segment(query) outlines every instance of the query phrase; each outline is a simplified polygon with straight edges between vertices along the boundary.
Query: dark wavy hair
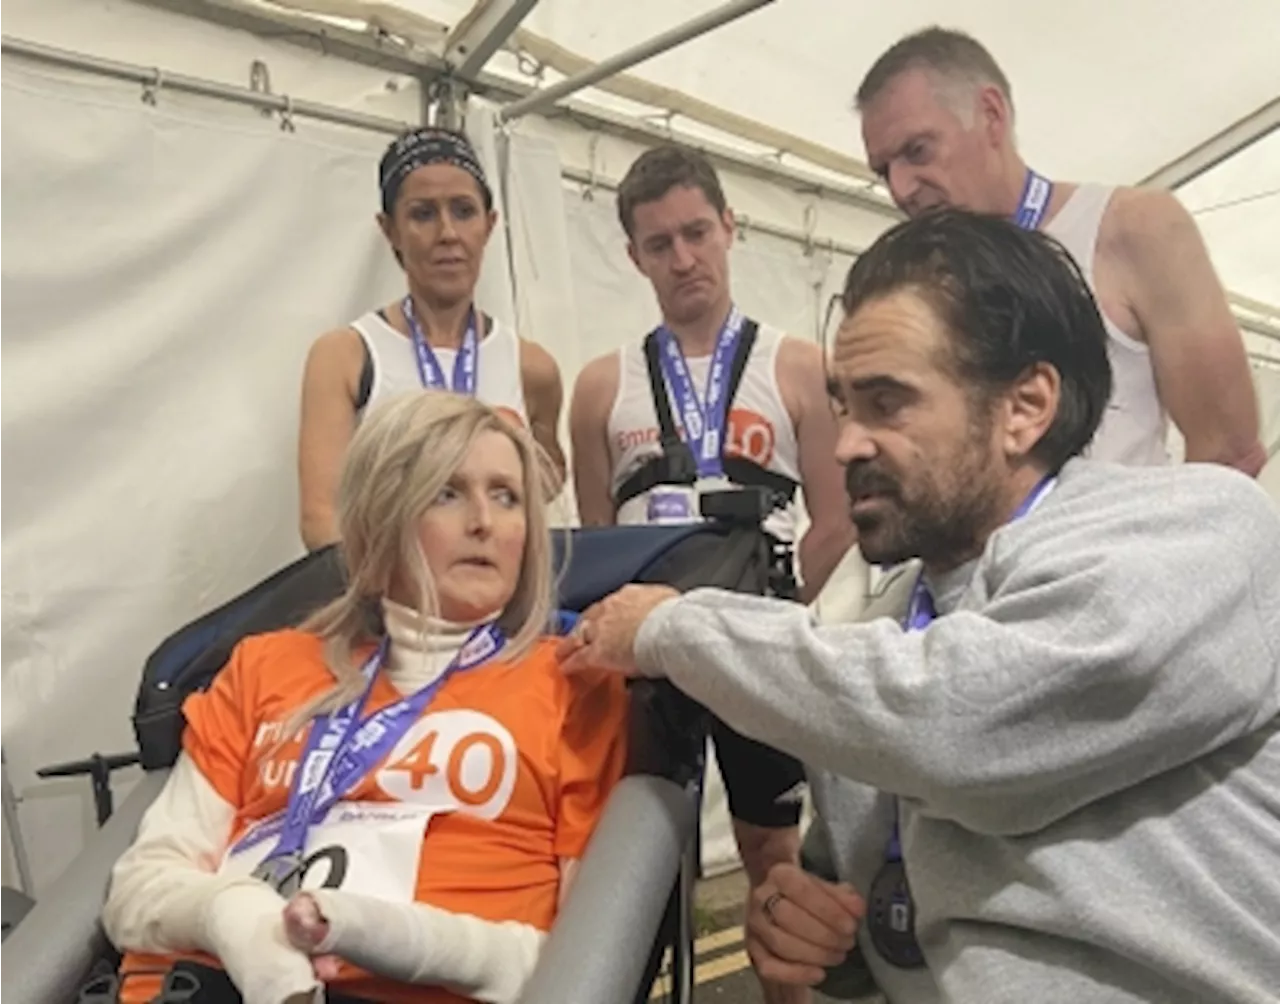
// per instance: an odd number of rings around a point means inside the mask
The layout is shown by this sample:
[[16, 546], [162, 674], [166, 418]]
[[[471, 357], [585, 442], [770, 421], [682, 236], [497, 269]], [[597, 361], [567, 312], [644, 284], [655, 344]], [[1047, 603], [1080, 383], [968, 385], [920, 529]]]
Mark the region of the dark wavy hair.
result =
[[1006, 389], [1038, 362], [1052, 366], [1061, 377], [1061, 396], [1054, 421], [1031, 452], [1052, 471], [1088, 447], [1102, 419], [1112, 391], [1112, 373], [1106, 347], [1107, 335], [1099, 309], [1077, 263], [1059, 242], [1041, 232], [1023, 230], [1007, 219], [944, 208], [901, 223], [885, 233], [855, 263], [848, 274], [842, 300], [847, 315], [868, 301], [907, 287], [923, 295], [947, 326], [952, 340], [948, 359], [955, 376], [983, 401]]

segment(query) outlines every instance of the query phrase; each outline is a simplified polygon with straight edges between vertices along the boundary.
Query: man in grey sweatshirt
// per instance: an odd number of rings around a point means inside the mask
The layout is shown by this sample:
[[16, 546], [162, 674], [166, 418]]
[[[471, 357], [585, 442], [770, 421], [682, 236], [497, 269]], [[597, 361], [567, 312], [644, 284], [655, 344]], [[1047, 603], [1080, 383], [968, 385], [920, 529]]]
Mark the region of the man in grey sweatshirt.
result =
[[[565, 644], [566, 670], [601, 664], [634, 674], [663, 675], [741, 732], [805, 760], [836, 870], [867, 902], [857, 944], [891, 1000], [1092, 1004], [1096, 1002], [1273, 1002], [1280, 998], [1280, 511], [1249, 478], [1216, 465], [1137, 469], [1082, 460], [1112, 389], [1102, 321], [1077, 267], [1052, 239], [997, 219], [945, 210], [894, 227], [853, 266], [844, 294], [845, 317], [830, 360], [832, 395], [842, 413], [840, 455], [863, 551], [870, 562], [900, 567], [865, 623], [818, 627], [803, 606], [704, 589], [680, 597], [661, 587], [628, 587], [586, 613], [580, 633]], [[848, 947], [861, 911], [840, 888], [780, 865], [758, 895], [749, 922], [749, 946], [761, 974], [812, 984]]]

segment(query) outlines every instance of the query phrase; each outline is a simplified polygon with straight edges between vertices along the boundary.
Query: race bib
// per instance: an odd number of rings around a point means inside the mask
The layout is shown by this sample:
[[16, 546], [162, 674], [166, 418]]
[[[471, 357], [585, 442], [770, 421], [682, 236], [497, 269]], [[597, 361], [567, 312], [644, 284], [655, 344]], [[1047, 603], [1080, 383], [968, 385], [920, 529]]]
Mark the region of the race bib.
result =
[[[422, 805], [381, 802], [340, 801], [330, 808], [322, 820], [309, 826], [301, 869], [301, 889], [339, 889], [394, 902], [414, 902], [424, 835], [436, 810]], [[249, 877], [276, 845], [275, 835], [261, 839], [261, 831], [278, 823], [279, 816], [272, 816], [250, 828], [226, 853], [217, 873], [231, 877]]]

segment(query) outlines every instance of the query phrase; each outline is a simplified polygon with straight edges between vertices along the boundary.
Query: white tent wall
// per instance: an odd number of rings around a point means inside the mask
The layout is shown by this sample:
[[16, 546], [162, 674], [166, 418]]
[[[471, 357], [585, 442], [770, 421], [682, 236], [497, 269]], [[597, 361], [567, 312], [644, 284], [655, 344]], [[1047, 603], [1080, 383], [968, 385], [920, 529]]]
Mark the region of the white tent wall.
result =
[[420, 120], [422, 102], [416, 80], [327, 56], [317, 47], [300, 46], [287, 36], [267, 38], [126, 0], [9, 0], [4, 6], [4, 31], [7, 36], [102, 58], [137, 64], [242, 87], [249, 87], [251, 63], [259, 59], [269, 68], [271, 92], [415, 124]]
[[33, 71], [6, 59], [4, 66], [3, 725], [8, 768], [23, 797], [21, 820], [38, 884], [56, 874], [77, 850], [91, 822], [86, 779], [32, 784], [34, 769], [51, 762], [132, 748], [128, 717], [145, 655], [169, 632], [299, 555], [294, 454], [302, 361], [311, 338], [397, 293], [402, 280], [371, 220], [369, 194], [382, 137], [312, 124], [292, 135], [246, 108], [165, 94], [154, 108], [141, 102], [136, 88]]
[[[33, 770], [44, 763], [131, 746], [128, 717], [143, 657], [165, 634], [298, 554], [294, 456], [298, 385], [304, 351], [315, 335], [399, 294], [402, 280], [373, 225], [375, 164], [388, 137], [299, 119], [294, 133], [249, 108], [159, 91], [155, 107], [141, 102], [141, 88], [79, 73], [53, 72], [7, 55], [4, 60], [4, 344], [4, 741], [12, 777], [23, 794], [22, 827], [40, 886], [62, 870], [91, 826], [87, 781], [36, 783]], [[567, 392], [583, 363], [649, 329], [658, 317], [651, 293], [627, 260], [608, 185], [619, 179], [642, 145], [561, 117], [521, 119], [507, 136], [490, 137], [479, 109], [470, 119], [491, 164], [509, 163], [503, 187], [509, 224], [486, 261], [481, 301], [557, 356]], [[414, 80], [123, 0], [11, 0], [4, 9], [7, 36], [244, 87], [254, 59], [267, 64], [274, 92], [404, 121], [418, 121], [422, 103]], [[745, 308], [800, 336], [814, 338], [851, 259], [839, 250], [866, 247], [891, 218], [728, 166], [721, 171], [731, 204], [745, 223], [733, 260], [735, 292]], [[731, 853], [718, 788], [709, 797], [708, 865], [720, 868]], [[1258, 374], [1270, 445], [1280, 445], [1280, 379], [1271, 369]], [[854, 590], [835, 586], [823, 600], [829, 616], [847, 615]], [[1280, 344], [1249, 335], [1251, 349], [1280, 358]], [[842, 570], [848, 584], [866, 574], [854, 555]], [[769, 236], [764, 229], [811, 235], [806, 243]], [[1272, 492], [1280, 498], [1280, 474], [1272, 461]]]

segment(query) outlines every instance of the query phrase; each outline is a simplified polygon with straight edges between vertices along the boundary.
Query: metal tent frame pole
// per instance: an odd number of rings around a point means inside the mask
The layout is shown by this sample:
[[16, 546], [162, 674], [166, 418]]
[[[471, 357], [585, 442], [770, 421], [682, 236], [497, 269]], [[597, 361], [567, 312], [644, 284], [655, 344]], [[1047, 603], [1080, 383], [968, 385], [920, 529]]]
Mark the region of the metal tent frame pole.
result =
[[499, 113], [499, 120], [504, 122], [512, 121], [522, 116], [548, 108], [563, 98], [741, 17], [774, 2], [774, 0], [733, 0], [685, 23], [668, 30], [602, 61], [590, 68], [506, 105]]
[[4, 35], [0, 41], [0, 52], [67, 69], [90, 72], [110, 78], [138, 84], [144, 88], [154, 90], [164, 89], [223, 100], [281, 114], [284, 118], [301, 117], [371, 131], [396, 134], [412, 127], [411, 123], [346, 110], [305, 100], [295, 100], [286, 95], [277, 95], [221, 83], [64, 50]]
[[1162, 187], [1175, 190], [1183, 186], [1249, 147], [1280, 127], [1280, 95], [1141, 180], [1140, 185]]
[[467, 81], [477, 77], [491, 58], [515, 31], [537, 4], [539, 0], [477, 0], [474, 7], [459, 22], [448, 35], [445, 44], [443, 58], [457, 76]]
[[[146, 6], [293, 45], [380, 71], [414, 77], [424, 89], [424, 110], [439, 118], [433, 103], [435, 96], [428, 93], [435, 81], [454, 72], [441, 55], [387, 36], [321, 22], [300, 13], [261, 5], [251, 6], [240, 0], [135, 0]], [[872, 191], [867, 183], [785, 164], [768, 157], [569, 99], [556, 107], [554, 113], [587, 128], [642, 144], [677, 141], [704, 152], [716, 164], [802, 193], [827, 197], [892, 220], [902, 219], [901, 213], [886, 199]], [[468, 92], [499, 102], [512, 102], [536, 93], [535, 86], [486, 71], [465, 82]]]

